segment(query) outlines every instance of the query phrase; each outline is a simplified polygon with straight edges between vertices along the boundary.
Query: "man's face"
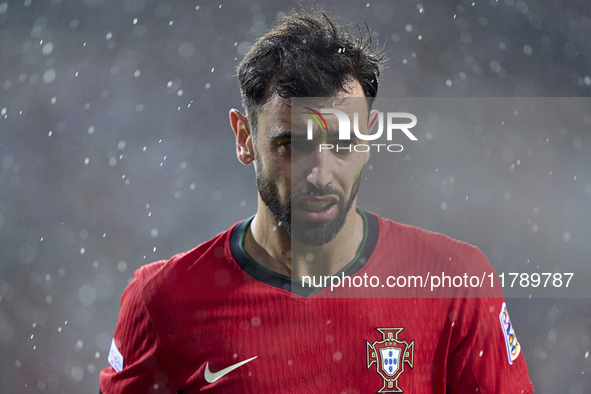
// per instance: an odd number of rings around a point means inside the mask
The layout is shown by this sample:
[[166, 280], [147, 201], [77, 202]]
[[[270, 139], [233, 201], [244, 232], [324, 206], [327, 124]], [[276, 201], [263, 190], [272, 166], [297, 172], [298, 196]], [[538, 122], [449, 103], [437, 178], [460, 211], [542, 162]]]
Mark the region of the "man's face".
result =
[[[338, 140], [338, 121], [335, 115], [324, 115], [328, 126], [328, 131], [319, 127], [314, 129], [314, 139], [309, 141], [306, 137], [306, 125], [310, 115], [305, 115], [303, 109], [296, 109], [297, 116], [293, 118], [289, 99], [285, 99], [273, 94], [259, 112], [257, 135], [254, 142], [256, 177], [257, 185], [261, 198], [274, 216], [280, 226], [298, 243], [311, 246], [319, 246], [330, 242], [340, 231], [355, 201], [360, 182], [361, 170], [370, 154], [344, 150], [318, 150], [321, 143], [344, 146], [361, 142], [354, 139], [348, 142]], [[339, 100], [338, 108], [348, 113], [358, 112], [361, 132], [367, 132], [368, 109], [364, 99], [354, 99], [344, 103]], [[357, 81], [348, 86], [349, 92], [338, 93], [337, 98], [364, 97], [362, 89]], [[331, 107], [332, 103], [325, 103], [325, 108]]]

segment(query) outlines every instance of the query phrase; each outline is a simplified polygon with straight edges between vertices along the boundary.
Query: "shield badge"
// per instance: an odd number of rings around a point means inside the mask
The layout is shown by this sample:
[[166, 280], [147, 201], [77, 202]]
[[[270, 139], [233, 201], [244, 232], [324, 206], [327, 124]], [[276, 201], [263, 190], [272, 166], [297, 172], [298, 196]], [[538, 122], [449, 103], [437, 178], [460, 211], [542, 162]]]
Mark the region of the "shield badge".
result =
[[406, 363], [412, 370], [414, 362], [414, 340], [409, 343], [398, 338], [398, 336], [405, 328], [376, 328], [382, 335], [382, 340], [371, 343], [367, 340], [367, 366], [368, 370], [375, 362], [377, 372], [383, 380], [383, 387], [376, 392], [379, 393], [400, 393], [405, 392], [398, 386], [398, 379], [404, 371]]
[[399, 368], [400, 362], [400, 357], [401, 349], [396, 348], [392, 347], [384, 347], [386, 348], [379, 349], [381, 361], [381, 366], [382, 372], [391, 377], [395, 375]]

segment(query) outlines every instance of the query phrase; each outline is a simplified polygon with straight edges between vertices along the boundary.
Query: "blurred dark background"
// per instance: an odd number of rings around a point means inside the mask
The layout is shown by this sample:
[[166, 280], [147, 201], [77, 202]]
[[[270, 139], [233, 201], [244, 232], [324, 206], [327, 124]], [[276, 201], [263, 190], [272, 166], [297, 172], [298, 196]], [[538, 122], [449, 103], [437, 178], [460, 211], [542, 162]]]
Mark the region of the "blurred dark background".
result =
[[[228, 124], [228, 109], [241, 107], [234, 68], [253, 42], [293, 3], [286, 1], [203, 2], [199, 1], [97, 0], [0, 1], [0, 393], [96, 393], [99, 371], [108, 365], [107, 356], [119, 308], [119, 299], [135, 268], [189, 249], [256, 212], [256, 191], [253, 168], [240, 165], [235, 158], [233, 134]], [[361, 187], [359, 205], [391, 219], [445, 233], [479, 246], [497, 269], [525, 270], [526, 264], [559, 272], [562, 264], [584, 270], [589, 261], [591, 194], [591, 110], [583, 99], [576, 123], [533, 130], [457, 129], [442, 127], [422, 131], [420, 145], [413, 146], [398, 164], [373, 156], [365, 173], [370, 182], [374, 171], [389, 169], [393, 180], [378, 191]], [[591, 2], [499, 0], [441, 2], [345, 1], [317, 1], [316, 5], [340, 16], [344, 22], [368, 22], [376, 42], [391, 58], [382, 74], [380, 96], [388, 97], [587, 97], [591, 94]], [[591, 391], [591, 305], [582, 293], [558, 297], [550, 298], [510, 298], [506, 301], [537, 392], [579, 394]]]

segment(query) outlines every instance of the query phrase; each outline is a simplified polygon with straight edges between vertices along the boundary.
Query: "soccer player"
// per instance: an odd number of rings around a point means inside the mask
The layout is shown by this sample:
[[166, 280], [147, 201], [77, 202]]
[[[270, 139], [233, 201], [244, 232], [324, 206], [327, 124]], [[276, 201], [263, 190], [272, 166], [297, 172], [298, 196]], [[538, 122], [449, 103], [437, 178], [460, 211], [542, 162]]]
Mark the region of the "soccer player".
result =
[[355, 280], [375, 276], [379, 278], [442, 271], [455, 275], [464, 272], [495, 272], [478, 248], [442, 235], [386, 219], [355, 207], [361, 172], [369, 153], [317, 149], [319, 143], [333, 143], [336, 117], [327, 115], [315, 126], [312, 141], [301, 137], [306, 133], [292, 125], [292, 97], [329, 97], [344, 105], [344, 111], [358, 111], [362, 132], [369, 133], [378, 119], [378, 113], [370, 109], [377, 92], [382, 55], [371, 48], [370, 42], [331, 21], [325, 14], [292, 12], [256, 42], [237, 68], [245, 113], [231, 109], [230, 121], [236, 137], [236, 155], [245, 166], [254, 163], [258, 193], [257, 213], [190, 251], [139, 268], [122, 296], [121, 309], [109, 357], [110, 366], [100, 373], [100, 387], [104, 394], [131, 393], [428, 393], [533, 393], [527, 368], [498, 285], [474, 294], [465, 286], [458, 287], [452, 298], [442, 293], [409, 297], [409, 288], [391, 287], [361, 289], [358, 298], [352, 289], [307, 286], [297, 278], [317, 276], [336, 276]]

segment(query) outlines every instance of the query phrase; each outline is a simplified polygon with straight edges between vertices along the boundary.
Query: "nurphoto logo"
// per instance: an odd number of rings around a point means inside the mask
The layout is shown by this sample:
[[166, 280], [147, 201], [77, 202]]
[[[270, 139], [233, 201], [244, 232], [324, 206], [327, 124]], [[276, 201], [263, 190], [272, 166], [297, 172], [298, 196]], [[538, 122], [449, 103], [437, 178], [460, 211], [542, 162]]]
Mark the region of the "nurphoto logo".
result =
[[[341, 141], [348, 141], [349, 143], [345, 145], [333, 144], [319, 144], [319, 151], [328, 150], [344, 151], [367, 152], [373, 149], [379, 152], [381, 147], [390, 152], [402, 152], [404, 148], [401, 144], [386, 144], [382, 143], [360, 144], [351, 144], [352, 137], [351, 130], [351, 123], [353, 124], [353, 133], [359, 139], [365, 141], [374, 141], [382, 137], [384, 130], [384, 113], [378, 111], [378, 126], [377, 131], [373, 134], [365, 134], [360, 131], [359, 126], [359, 112], [353, 112], [353, 122], [351, 122], [349, 115], [343, 111], [335, 109], [327, 109], [323, 108], [318, 111], [308, 107], [302, 107], [307, 111], [303, 113], [311, 117], [307, 121], [307, 140], [313, 140], [313, 134], [314, 122], [317, 123], [322, 131], [328, 131], [328, 126], [323, 114], [332, 114], [336, 116], [338, 120], [338, 139]], [[395, 131], [401, 131], [412, 141], [417, 141], [416, 137], [409, 129], [417, 125], [417, 119], [415, 115], [405, 112], [387, 112], [385, 117], [386, 119], [386, 140], [391, 142]], [[411, 122], [400, 123], [399, 119], [406, 119]]]

